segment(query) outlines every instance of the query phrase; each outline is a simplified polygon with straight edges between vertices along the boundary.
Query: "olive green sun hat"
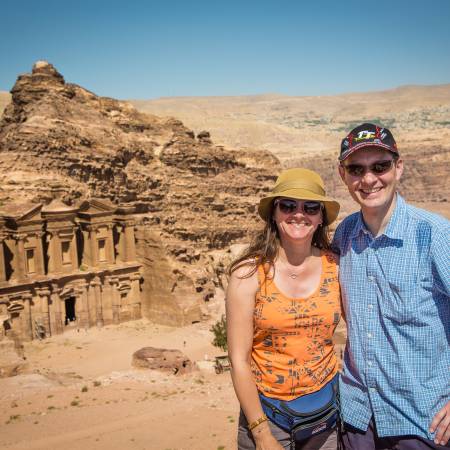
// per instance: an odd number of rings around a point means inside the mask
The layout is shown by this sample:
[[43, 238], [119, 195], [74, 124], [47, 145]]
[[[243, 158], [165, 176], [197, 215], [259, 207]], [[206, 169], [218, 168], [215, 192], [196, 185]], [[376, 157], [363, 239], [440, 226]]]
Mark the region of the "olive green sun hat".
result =
[[328, 225], [335, 221], [338, 215], [340, 208], [340, 204], [335, 200], [326, 196], [324, 184], [320, 175], [313, 171], [306, 169], [298, 168], [294, 168], [283, 171], [279, 176], [271, 193], [267, 196], [261, 199], [258, 208], [258, 213], [262, 219], [267, 220], [273, 200], [278, 197], [284, 197], [302, 200], [310, 200], [322, 202], [325, 207]]

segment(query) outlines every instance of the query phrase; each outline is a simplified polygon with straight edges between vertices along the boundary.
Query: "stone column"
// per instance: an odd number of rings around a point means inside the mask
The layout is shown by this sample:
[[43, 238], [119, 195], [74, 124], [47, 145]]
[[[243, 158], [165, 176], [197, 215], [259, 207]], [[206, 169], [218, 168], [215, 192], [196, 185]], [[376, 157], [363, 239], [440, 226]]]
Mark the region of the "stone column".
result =
[[33, 330], [34, 328], [32, 320], [31, 307], [30, 302], [31, 304], [32, 297], [31, 293], [27, 293], [22, 295], [23, 306], [24, 308], [21, 313], [21, 319], [22, 331], [24, 340], [33, 340]]
[[59, 295], [61, 291], [57, 283], [52, 283], [51, 285], [50, 302], [49, 307], [50, 323], [50, 327], [52, 334], [62, 334], [64, 330], [64, 319], [62, 311], [61, 299]]
[[14, 270], [13, 279], [20, 280], [24, 278], [26, 273], [25, 269], [24, 240], [26, 236], [23, 234], [17, 234], [13, 236], [15, 242], [14, 249]]
[[93, 226], [88, 226], [91, 255], [90, 267], [97, 267], [98, 265], [98, 249], [97, 234], [98, 228]]
[[86, 284], [87, 291], [88, 307], [89, 327], [95, 326], [96, 322], [96, 303], [94, 287], [92, 285], [90, 281], [87, 281]]
[[113, 287], [112, 283], [111, 276], [107, 275], [104, 278], [103, 290], [102, 301], [102, 312], [103, 320], [105, 325], [109, 325], [113, 323]]
[[110, 284], [111, 284], [112, 298], [112, 316], [113, 324], [119, 324], [120, 322], [120, 293], [118, 289], [119, 282], [117, 278], [113, 277], [111, 277]]
[[75, 271], [78, 269], [78, 253], [77, 248], [76, 233], [77, 227], [73, 228], [73, 235], [71, 241], [71, 254], [72, 270]]
[[101, 284], [100, 280], [97, 275], [90, 283], [90, 290], [92, 289], [94, 291], [95, 307], [96, 315], [95, 313], [96, 321], [96, 325], [99, 327], [103, 327], [104, 323], [103, 319], [102, 302]]
[[141, 310], [140, 287], [140, 279], [141, 277], [139, 273], [135, 273], [130, 276], [131, 290], [130, 294], [131, 304], [131, 310], [132, 320], [136, 320], [141, 318]]
[[41, 306], [40, 311], [40, 315], [41, 323], [44, 327], [46, 331], [46, 336], [48, 337], [52, 335], [51, 327], [50, 306], [50, 300], [49, 298], [51, 293], [49, 289], [42, 288], [36, 290], [39, 296], [40, 306]]
[[45, 267], [44, 258], [43, 247], [42, 238], [45, 234], [42, 232], [36, 232], [35, 236], [36, 240], [36, 273], [40, 275], [45, 275]]
[[90, 240], [90, 233], [86, 228], [82, 228], [83, 242], [82, 258], [82, 262], [83, 266], [90, 267], [91, 267], [91, 262], [92, 258], [91, 253], [92, 252]]
[[78, 293], [79, 293], [79, 297], [75, 303], [76, 307], [76, 311], [77, 321], [80, 327], [84, 327], [85, 329], [89, 328], [90, 319], [89, 314], [89, 304], [87, 288], [87, 283], [85, 282], [79, 286]]
[[107, 228], [107, 233], [106, 246], [107, 258], [108, 264], [115, 264], [114, 246], [113, 229], [113, 225], [108, 223]]
[[61, 272], [62, 259], [61, 250], [61, 242], [57, 232], [53, 231], [48, 233], [47, 237], [48, 247], [48, 273], [56, 273]]

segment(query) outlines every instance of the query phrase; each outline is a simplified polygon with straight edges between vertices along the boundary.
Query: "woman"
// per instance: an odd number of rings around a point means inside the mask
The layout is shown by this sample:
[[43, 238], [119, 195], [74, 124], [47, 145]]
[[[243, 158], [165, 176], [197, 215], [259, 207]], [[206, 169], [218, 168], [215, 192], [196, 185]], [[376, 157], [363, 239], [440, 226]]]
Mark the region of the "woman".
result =
[[241, 405], [238, 438], [238, 449], [276, 450], [284, 448], [308, 449], [337, 449], [334, 428], [317, 433], [306, 439], [294, 442], [294, 432], [279, 423], [279, 416], [267, 417], [274, 409], [266, 406], [272, 402], [295, 406], [299, 400], [315, 398], [336, 382], [337, 362], [331, 338], [340, 318], [340, 299], [336, 259], [329, 249], [328, 227], [337, 217], [340, 204], [326, 196], [322, 179], [317, 173], [306, 169], [288, 169], [280, 175], [272, 192], [260, 201], [258, 211], [265, 224], [264, 232], [258, 234], [247, 251], [230, 266], [230, 280], [227, 292], [227, 336], [234, 388]]

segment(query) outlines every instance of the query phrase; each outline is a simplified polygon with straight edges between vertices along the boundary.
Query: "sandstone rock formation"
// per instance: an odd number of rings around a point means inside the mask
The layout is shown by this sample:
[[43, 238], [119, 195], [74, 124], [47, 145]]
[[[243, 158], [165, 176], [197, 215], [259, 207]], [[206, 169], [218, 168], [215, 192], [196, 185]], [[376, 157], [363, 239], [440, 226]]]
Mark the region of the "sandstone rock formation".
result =
[[212, 144], [208, 133], [203, 132], [197, 137], [179, 121], [172, 118], [163, 119], [138, 112], [128, 103], [100, 97], [74, 84], [67, 83], [52, 65], [46, 62], [37, 62], [30, 74], [21, 75], [11, 91], [13, 100], [6, 108], [0, 122], [0, 205], [17, 201], [46, 202], [50, 200], [49, 181], [57, 181], [67, 186], [63, 200], [72, 204], [82, 197], [98, 197], [132, 205], [139, 211], [136, 233], [138, 257], [144, 268], [143, 301], [143, 315], [161, 323], [184, 324], [202, 319], [205, 310], [202, 306], [212, 298], [220, 280], [213, 263], [217, 258], [216, 253], [234, 242], [245, 239], [249, 231], [258, 226], [255, 205], [262, 193], [268, 190], [280, 168], [277, 159], [267, 152], [234, 152]]
[[185, 356], [181, 351], [172, 349], [162, 349], [151, 347], [144, 347], [134, 353], [132, 357], [132, 366], [139, 368], [147, 368], [152, 370], [156, 370], [168, 373], [179, 375], [191, 372], [197, 369], [196, 365]]
[[175, 115], [193, 129], [199, 130], [205, 127], [213, 133], [217, 142], [240, 149], [255, 147], [267, 149], [277, 156], [285, 167], [304, 166], [318, 171], [324, 179], [330, 194], [343, 201], [342, 216], [357, 208], [347, 193], [337, 174], [337, 158], [340, 142], [346, 133], [359, 123], [370, 121], [387, 126], [393, 130], [402, 156], [405, 160], [405, 171], [401, 182], [400, 191], [408, 200], [450, 217], [450, 185], [447, 181], [450, 163], [450, 84], [430, 86], [405, 86], [385, 91], [325, 96], [296, 97], [275, 94], [231, 97], [177, 97], [131, 101], [140, 111], [163, 115]]

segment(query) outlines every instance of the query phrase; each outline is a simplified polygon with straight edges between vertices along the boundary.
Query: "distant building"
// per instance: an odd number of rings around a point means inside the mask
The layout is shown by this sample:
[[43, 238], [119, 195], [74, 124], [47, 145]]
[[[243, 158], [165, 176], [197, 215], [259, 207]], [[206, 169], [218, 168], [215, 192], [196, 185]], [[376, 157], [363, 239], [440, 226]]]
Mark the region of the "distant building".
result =
[[9, 336], [23, 340], [30, 340], [63, 333], [66, 327], [73, 325], [85, 328], [119, 323], [141, 317], [140, 274], [140, 265], [136, 260], [133, 207], [117, 207], [104, 200], [92, 199], [83, 203], [78, 207], [68, 206], [57, 199], [46, 205], [38, 204], [10, 205], [0, 209], [0, 339]]

